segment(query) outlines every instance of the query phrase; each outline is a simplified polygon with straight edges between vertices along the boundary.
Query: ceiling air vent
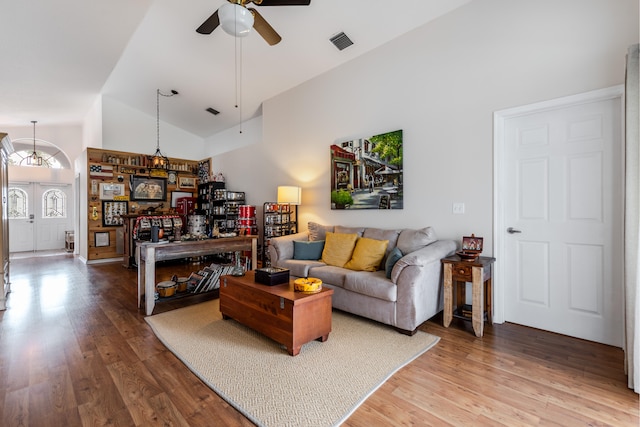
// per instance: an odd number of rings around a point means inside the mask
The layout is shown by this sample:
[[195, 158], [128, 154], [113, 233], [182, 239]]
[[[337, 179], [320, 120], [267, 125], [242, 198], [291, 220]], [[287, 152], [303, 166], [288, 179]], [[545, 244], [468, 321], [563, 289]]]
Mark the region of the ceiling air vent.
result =
[[213, 108], [210, 107], [206, 109], [206, 111], [214, 115], [219, 115], [217, 114], [221, 113]]
[[330, 38], [331, 43], [333, 43], [339, 50], [343, 50], [348, 47], [352, 45], [353, 45], [353, 41], [343, 32], [341, 32], [337, 34]]

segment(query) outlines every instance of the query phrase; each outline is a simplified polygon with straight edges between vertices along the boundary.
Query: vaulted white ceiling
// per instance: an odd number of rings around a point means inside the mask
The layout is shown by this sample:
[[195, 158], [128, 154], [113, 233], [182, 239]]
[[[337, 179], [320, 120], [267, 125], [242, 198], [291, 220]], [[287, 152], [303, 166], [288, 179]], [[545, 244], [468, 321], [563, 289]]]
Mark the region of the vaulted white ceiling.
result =
[[[218, 28], [210, 35], [197, 34], [195, 29], [227, 0], [120, 0], [98, 1], [74, 0], [0, 0], [2, 23], [0, 27], [0, 125], [14, 126], [29, 125], [31, 120], [38, 120], [39, 125], [80, 124], [100, 94], [156, 117], [156, 88], [166, 93], [175, 88], [180, 94], [170, 99], [161, 99], [161, 119], [198, 136], [207, 137], [238, 124], [241, 110], [243, 120], [259, 115], [262, 102], [358, 56], [472, 0], [311, 0], [310, 6], [254, 6], [282, 37], [280, 44], [271, 47], [255, 32], [244, 38], [234, 38]], [[328, 39], [343, 30], [355, 44], [340, 52]], [[208, 106], [221, 112], [217, 117], [205, 111]]]

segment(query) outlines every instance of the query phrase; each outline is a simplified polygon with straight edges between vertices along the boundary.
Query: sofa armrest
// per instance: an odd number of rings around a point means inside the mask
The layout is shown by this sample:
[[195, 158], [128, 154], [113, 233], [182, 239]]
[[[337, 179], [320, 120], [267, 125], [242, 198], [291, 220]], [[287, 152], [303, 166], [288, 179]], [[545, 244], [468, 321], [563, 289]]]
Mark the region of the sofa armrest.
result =
[[420, 249], [403, 256], [394, 266], [391, 275], [391, 279], [394, 283], [398, 284], [398, 279], [401, 275], [404, 269], [410, 266], [425, 266], [435, 261], [439, 263], [441, 259], [453, 254], [456, 249], [456, 243], [451, 240], [439, 240]]
[[406, 255], [397, 262], [393, 269], [391, 278], [397, 287], [396, 327], [409, 331], [414, 331], [420, 324], [436, 314], [442, 309], [442, 293], [441, 289], [442, 277], [442, 270], [441, 259], [454, 253], [456, 249], [456, 243], [451, 240], [441, 240]]
[[309, 237], [309, 233], [307, 231], [273, 238], [272, 238], [268, 247], [271, 264], [273, 266], [277, 266], [279, 260], [292, 259], [294, 255], [294, 241], [308, 241]]

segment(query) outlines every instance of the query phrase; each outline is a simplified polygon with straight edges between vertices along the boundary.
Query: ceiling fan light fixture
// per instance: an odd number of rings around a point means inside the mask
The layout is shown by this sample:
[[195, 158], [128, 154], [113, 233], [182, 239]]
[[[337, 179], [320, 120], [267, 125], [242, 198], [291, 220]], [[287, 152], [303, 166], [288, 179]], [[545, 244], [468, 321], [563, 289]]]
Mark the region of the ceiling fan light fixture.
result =
[[244, 37], [249, 34], [254, 23], [254, 18], [252, 13], [246, 8], [238, 4], [224, 3], [218, 10], [218, 14], [220, 25], [224, 31], [230, 35], [238, 37]]

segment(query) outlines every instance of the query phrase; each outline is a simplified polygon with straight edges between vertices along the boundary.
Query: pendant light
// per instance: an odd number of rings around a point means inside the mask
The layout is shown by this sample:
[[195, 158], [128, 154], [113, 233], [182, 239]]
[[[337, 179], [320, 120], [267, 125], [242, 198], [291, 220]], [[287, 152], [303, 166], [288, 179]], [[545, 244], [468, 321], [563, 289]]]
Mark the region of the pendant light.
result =
[[178, 92], [172, 89], [170, 94], [165, 94], [161, 93], [159, 89], [157, 89], [157, 143], [156, 150], [154, 154], [151, 158], [151, 167], [157, 169], [162, 169], [169, 170], [169, 158], [163, 155], [160, 149], [160, 121], [159, 100], [161, 95], [167, 97], [171, 97], [178, 94]]
[[29, 157], [27, 157], [27, 163], [28, 165], [37, 166], [42, 166], [43, 162], [43, 161], [42, 157], [37, 154], [36, 149], [36, 145], [35, 128], [37, 121], [31, 121], [32, 124], [33, 122], [33, 151]]

